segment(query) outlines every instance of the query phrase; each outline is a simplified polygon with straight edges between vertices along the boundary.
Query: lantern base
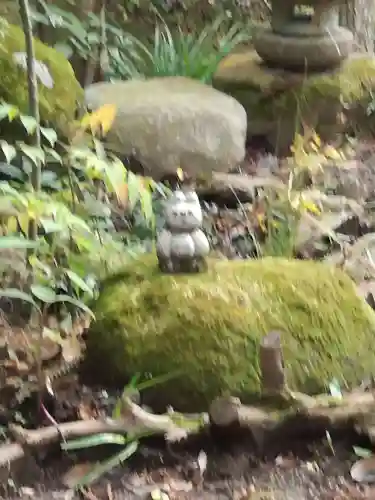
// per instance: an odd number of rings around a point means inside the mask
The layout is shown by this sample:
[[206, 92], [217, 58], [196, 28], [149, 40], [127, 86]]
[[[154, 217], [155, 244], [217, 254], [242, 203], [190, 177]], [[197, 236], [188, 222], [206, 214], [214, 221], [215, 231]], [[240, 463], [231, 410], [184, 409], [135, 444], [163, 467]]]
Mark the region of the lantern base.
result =
[[275, 33], [270, 29], [260, 29], [254, 34], [253, 41], [254, 48], [258, 54], [269, 67], [279, 67], [285, 69], [302, 72], [323, 71], [336, 67], [352, 53], [354, 38], [352, 33], [344, 28], [338, 27], [325, 35], [312, 37], [306, 36], [286, 36]]

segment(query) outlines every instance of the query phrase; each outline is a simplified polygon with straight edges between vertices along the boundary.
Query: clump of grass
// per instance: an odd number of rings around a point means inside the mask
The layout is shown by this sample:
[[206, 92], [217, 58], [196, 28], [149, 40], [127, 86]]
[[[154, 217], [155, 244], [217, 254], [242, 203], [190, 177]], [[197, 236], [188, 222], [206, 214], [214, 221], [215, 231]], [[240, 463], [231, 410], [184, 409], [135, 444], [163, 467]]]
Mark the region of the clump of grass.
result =
[[109, 54], [111, 70], [111, 77], [125, 79], [140, 79], [152, 77], [179, 76], [189, 77], [209, 84], [220, 62], [239, 45], [250, 40], [250, 35], [247, 28], [242, 23], [235, 23], [227, 30], [227, 16], [221, 15], [201, 32], [185, 33], [179, 28], [173, 33], [164, 21], [156, 26], [153, 40], [150, 44], [144, 43], [128, 34], [118, 38], [116, 47], [109, 50]]

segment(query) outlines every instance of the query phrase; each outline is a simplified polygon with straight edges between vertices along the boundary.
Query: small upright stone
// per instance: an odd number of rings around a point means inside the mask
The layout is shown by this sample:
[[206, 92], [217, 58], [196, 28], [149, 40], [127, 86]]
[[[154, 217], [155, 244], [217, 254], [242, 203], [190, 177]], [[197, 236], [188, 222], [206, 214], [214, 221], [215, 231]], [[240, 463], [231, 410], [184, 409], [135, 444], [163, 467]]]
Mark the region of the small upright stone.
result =
[[168, 273], [191, 273], [203, 271], [207, 269], [206, 258], [209, 252], [209, 243], [207, 238], [201, 229], [203, 220], [203, 216], [197, 194], [193, 190], [185, 191], [178, 189], [172, 194], [165, 207], [165, 226], [158, 236], [156, 244], [156, 249], [160, 271]]

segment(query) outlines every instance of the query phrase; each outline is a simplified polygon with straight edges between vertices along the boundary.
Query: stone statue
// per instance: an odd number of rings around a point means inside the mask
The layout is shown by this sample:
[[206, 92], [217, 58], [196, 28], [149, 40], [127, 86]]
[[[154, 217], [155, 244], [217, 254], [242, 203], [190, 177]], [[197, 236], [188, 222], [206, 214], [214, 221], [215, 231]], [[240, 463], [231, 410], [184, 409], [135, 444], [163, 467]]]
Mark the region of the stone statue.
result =
[[188, 191], [176, 190], [172, 194], [165, 207], [165, 226], [157, 237], [156, 246], [157, 255], [159, 263], [159, 267], [162, 272], [173, 273], [188, 273], [204, 271], [207, 268], [206, 259], [210, 249], [208, 240], [201, 228], [203, 220], [203, 216], [197, 194], [193, 191]]

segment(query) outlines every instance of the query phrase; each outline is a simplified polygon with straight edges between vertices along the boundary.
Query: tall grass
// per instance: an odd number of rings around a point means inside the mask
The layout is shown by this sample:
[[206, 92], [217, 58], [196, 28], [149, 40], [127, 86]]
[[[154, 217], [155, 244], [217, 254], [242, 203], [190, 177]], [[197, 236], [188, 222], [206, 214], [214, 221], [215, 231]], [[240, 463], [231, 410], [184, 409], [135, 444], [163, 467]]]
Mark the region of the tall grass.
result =
[[166, 23], [161, 23], [156, 26], [153, 41], [147, 44], [128, 34], [117, 37], [117, 43], [108, 48], [111, 71], [110, 78], [123, 79], [141, 79], [160, 76], [184, 76], [199, 80], [206, 83], [210, 83], [219, 63], [232, 51], [238, 46], [250, 40], [249, 30], [242, 24], [236, 23], [229, 27], [227, 16], [221, 15], [211, 24], [199, 33], [184, 33], [179, 27], [173, 33]]

